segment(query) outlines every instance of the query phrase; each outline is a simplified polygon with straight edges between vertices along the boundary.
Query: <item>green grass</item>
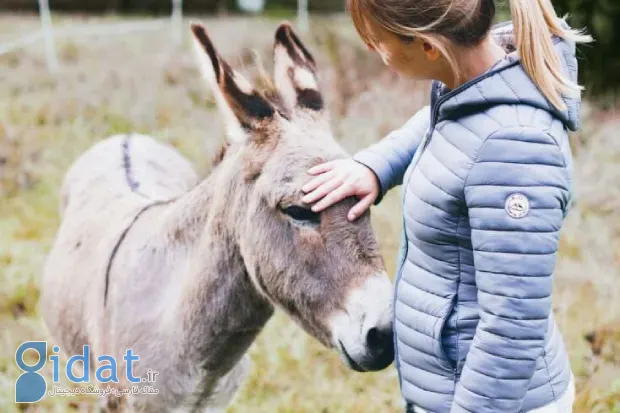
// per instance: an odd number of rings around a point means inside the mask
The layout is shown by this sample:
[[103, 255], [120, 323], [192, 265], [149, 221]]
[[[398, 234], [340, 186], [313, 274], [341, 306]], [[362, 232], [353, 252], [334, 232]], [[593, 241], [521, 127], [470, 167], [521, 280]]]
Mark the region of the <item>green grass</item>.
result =
[[[41, 271], [58, 225], [58, 196], [61, 179], [72, 161], [90, 145], [111, 134], [132, 131], [148, 133], [179, 148], [203, 175], [209, 170], [211, 156], [224, 138], [219, 115], [197, 72], [187, 40], [181, 50], [173, 47], [167, 32], [122, 37], [75, 39], [58, 42], [62, 70], [54, 76], [46, 72], [41, 45], [0, 57], [0, 336], [0, 411], [96, 411], [96, 397], [48, 398], [35, 406], [14, 405], [14, 383], [20, 373], [12, 357], [22, 341], [47, 339], [47, 334], [37, 309]], [[578, 384], [576, 412], [620, 412], [620, 385], [613, 380], [620, 377], [620, 368], [607, 361], [594, 359], [583, 335], [605, 323], [620, 318], [620, 192], [620, 140], [616, 138], [620, 122], [617, 113], [606, 114], [587, 110], [584, 131], [574, 138], [577, 203], [564, 228], [556, 281], [555, 314], [567, 343]], [[395, 368], [363, 375], [345, 369], [336, 354], [322, 347], [279, 312], [249, 351], [253, 360], [253, 372], [228, 412], [240, 413], [393, 412], [402, 411]], [[342, 145], [351, 152], [368, 145], [404, 122], [413, 111], [425, 104], [428, 85], [402, 80], [384, 70], [379, 60], [363, 50], [348, 20], [313, 18], [313, 33], [304, 37], [317, 57], [325, 97], [333, 116], [333, 128]], [[257, 73], [246, 62], [247, 51], [254, 48], [269, 67], [271, 42], [278, 19], [251, 20], [234, 17], [224, 20], [204, 20], [222, 54], [236, 67], [244, 66], [251, 77]], [[394, 271], [401, 225], [400, 194], [393, 190], [373, 213], [373, 222], [390, 274]], [[38, 23], [33, 16], [0, 16], [0, 42], [36, 28]], [[71, 17], [55, 16], [57, 23], [71, 23]]]

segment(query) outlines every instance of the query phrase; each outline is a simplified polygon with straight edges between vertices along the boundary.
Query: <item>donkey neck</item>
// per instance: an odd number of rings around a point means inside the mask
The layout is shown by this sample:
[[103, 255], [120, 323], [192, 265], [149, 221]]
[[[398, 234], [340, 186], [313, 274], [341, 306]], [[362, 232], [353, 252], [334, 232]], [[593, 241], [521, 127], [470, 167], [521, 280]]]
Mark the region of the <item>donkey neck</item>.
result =
[[175, 354], [180, 350], [194, 363], [211, 373], [224, 373], [234, 366], [251, 344], [273, 313], [273, 307], [257, 290], [248, 276], [234, 233], [235, 222], [240, 218], [237, 213], [245, 202], [244, 183], [238, 164], [225, 161], [195, 188], [173, 204], [164, 222], [165, 232], [168, 238], [188, 255], [183, 264], [186, 268], [176, 299], [175, 310], [169, 320]]

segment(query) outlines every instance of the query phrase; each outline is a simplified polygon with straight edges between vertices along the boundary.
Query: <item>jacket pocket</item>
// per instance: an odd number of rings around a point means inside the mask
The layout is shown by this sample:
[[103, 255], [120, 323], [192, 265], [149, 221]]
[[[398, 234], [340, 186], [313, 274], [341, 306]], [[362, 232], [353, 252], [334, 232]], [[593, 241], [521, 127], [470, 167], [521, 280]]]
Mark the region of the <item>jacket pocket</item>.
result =
[[[440, 360], [445, 369], [451, 371], [456, 372], [456, 364], [448, 355], [444, 346], [446, 325], [447, 321], [452, 314], [454, 310], [454, 306], [456, 299], [456, 295], [451, 302], [448, 310], [445, 316], [438, 320], [436, 328], [437, 346], [435, 352]], [[458, 347], [458, 337], [456, 337], [454, 345]]]

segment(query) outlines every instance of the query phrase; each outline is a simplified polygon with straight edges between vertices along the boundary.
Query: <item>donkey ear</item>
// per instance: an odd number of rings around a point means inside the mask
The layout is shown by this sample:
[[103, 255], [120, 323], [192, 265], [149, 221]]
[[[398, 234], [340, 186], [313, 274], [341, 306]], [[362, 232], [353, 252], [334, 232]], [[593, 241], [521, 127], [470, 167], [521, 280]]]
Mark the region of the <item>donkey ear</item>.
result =
[[275, 80], [276, 86], [289, 108], [302, 108], [320, 112], [324, 106], [323, 99], [318, 87], [316, 72], [316, 64], [312, 56], [293, 31], [289, 23], [282, 23], [276, 31], [274, 52]]
[[244, 141], [248, 139], [248, 132], [259, 128], [274, 117], [275, 109], [268, 101], [255, 90], [245, 78], [231, 68], [228, 63], [221, 58], [207, 34], [205, 28], [200, 24], [192, 24], [191, 28], [193, 33], [199, 65], [202, 75], [206, 79], [216, 98], [218, 106], [224, 115], [228, 134], [232, 141]]

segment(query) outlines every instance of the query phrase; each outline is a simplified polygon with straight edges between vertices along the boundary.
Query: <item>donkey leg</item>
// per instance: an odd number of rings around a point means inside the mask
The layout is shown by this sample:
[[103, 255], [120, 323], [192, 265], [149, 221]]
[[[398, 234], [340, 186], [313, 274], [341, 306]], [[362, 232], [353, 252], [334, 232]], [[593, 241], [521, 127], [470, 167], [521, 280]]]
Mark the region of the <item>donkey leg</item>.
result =
[[226, 409], [232, 402], [240, 387], [249, 373], [251, 362], [250, 358], [246, 353], [230, 372], [220, 379], [212, 395], [209, 399], [208, 405], [202, 413], [224, 413]]

